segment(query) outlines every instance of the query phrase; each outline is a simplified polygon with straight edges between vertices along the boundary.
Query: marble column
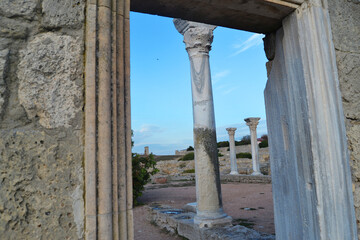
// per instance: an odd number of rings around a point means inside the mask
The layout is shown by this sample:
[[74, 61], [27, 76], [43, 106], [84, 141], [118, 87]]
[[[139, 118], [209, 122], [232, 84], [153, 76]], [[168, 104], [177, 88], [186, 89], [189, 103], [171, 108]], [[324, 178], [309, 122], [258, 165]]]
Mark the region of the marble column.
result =
[[256, 130], [257, 126], [259, 122], [260, 118], [247, 118], [243, 120], [245, 121], [247, 126], [249, 126], [250, 130], [251, 138], [252, 160], [253, 166], [253, 173], [250, 175], [262, 175], [260, 171], [260, 167], [258, 155], [257, 133]]
[[230, 174], [233, 175], [238, 175], [237, 165], [236, 158], [235, 139], [234, 141], [235, 130], [236, 132], [237, 128], [226, 128], [227, 132], [228, 130], [229, 138], [230, 156], [231, 171]]
[[231, 218], [224, 213], [222, 205], [221, 190], [215, 125], [215, 121], [213, 101], [209, 60], [209, 53], [213, 37], [214, 26], [178, 19], [174, 19], [174, 24], [177, 30], [184, 36], [184, 42], [190, 59], [193, 113], [195, 165], [196, 177], [197, 213], [194, 219], [195, 224], [199, 225], [199, 227], [211, 227], [217, 225], [225, 225], [231, 223]]

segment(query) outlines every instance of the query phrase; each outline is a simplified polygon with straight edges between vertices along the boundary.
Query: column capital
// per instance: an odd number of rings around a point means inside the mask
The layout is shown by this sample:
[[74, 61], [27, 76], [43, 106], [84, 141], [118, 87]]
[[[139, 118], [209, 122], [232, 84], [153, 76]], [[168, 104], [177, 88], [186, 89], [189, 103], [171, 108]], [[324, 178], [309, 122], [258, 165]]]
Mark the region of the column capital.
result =
[[173, 20], [176, 30], [177, 28], [178, 32], [184, 36], [184, 40], [183, 40], [186, 45], [186, 49], [190, 55], [190, 51], [195, 50], [196, 53], [202, 52], [207, 54], [211, 50], [211, 46], [213, 39], [213, 31], [216, 27], [216, 26], [200, 23], [179, 19], [175, 19]]
[[244, 121], [245, 121], [247, 126], [249, 126], [252, 131], [254, 129], [255, 130], [259, 122], [260, 118], [252, 117], [250, 118], [245, 118]]
[[227, 130], [229, 135], [234, 135], [236, 130], [238, 129], [236, 128], [226, 128], [226, 130]]

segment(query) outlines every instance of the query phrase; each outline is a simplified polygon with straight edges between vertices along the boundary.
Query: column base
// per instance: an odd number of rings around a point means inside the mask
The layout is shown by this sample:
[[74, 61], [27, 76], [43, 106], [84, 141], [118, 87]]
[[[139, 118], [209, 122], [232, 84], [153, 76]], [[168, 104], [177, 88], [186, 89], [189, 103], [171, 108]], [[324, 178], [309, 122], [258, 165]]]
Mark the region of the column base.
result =
[[224, 214], [225, 216], [221, 218], [211, 219], [207, 219], [200, 217], [197, 214], [194, 218], [194, 224], [198, 226], [200, 228], [210, 228], [222, 226], [232, 226], [232, 217], [228, 216], [229, 215]]
[[236, 171], [232, 171], [231, 170], [230, 175], [238, 175], [240, 174]]
[[194, 202], [190, 203], [188, 203], [182, 208], [186, 211], [192, 212], [196, 213], [197, 203], [198, 202]]
[[261, 176], [264, 175], [260, 172], [254, 172], [250, 175], [255, 176]]

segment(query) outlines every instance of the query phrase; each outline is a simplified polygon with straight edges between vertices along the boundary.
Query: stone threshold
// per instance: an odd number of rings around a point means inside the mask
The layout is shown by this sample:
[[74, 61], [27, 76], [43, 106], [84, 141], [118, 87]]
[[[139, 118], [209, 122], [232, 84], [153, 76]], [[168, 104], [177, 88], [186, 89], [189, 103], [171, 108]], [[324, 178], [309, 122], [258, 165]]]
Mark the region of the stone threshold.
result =
[[163, 205], [158, 205], [154, 204], [156, 205], [149, 206], [150, 216], [150, 222], [165, 230], [171, 234], [177, 234], [187, 239], [192, 240], [275, 240], [275, 236], [262, 233], [256, 231], [245, 227], [240, 225], [225, 226], [221, 226], [212, 228], [200, 228], [194, 224], [194, 220], [195, 212], [187, 211], [183, 209], [179, 209], [173, 208], [169, 206]]

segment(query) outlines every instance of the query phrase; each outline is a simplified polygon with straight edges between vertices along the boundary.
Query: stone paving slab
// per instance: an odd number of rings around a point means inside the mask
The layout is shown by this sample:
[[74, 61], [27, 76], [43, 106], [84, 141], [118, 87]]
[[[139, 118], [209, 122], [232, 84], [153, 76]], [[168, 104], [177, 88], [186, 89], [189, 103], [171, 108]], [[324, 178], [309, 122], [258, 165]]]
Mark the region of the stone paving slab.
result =
[[194, 224], [194, 219], [195, 213], [191, 212], [188, 212], [183, 209], [173, 208], [169, 206], [165, 205], [154, 205], [150, 206], [151, 220], [162, 229], [167, 229], [165, 230], [172, 234], [177, 234], [191, 240], [251, 240], [271, 240], [275, 239], [275, 236], [258, 232], [240, 225], [225, 226], [221, 227], [209, 228], [200, 228]]

